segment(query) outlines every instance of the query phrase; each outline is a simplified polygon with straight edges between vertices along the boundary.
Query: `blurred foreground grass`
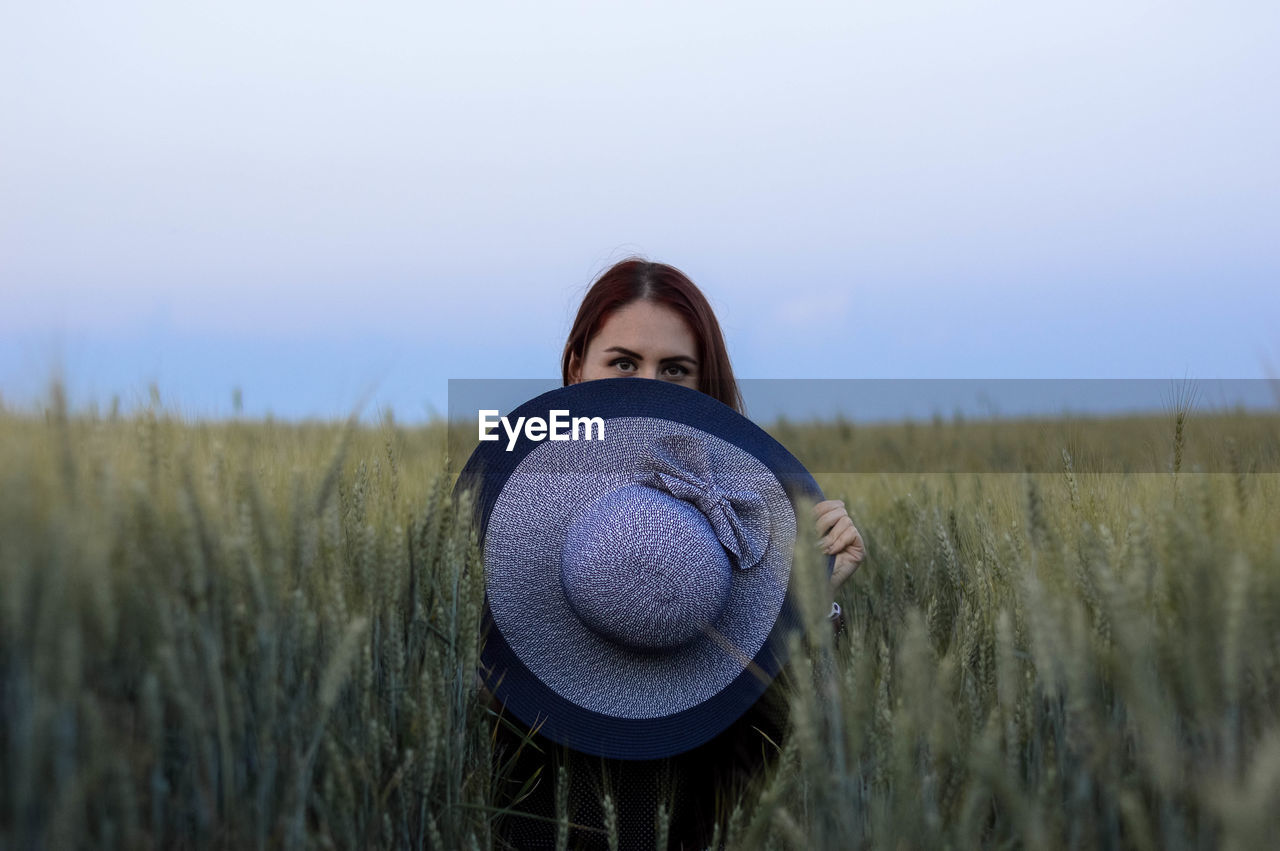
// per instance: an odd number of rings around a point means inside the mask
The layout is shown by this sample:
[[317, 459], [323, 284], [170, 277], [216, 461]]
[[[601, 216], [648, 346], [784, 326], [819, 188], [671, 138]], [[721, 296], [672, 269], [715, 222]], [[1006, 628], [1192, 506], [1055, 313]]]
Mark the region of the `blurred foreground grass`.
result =
[[[443, 427], [183, 423], [156, 410], [129, 417], [69, 417], [55, 398], [42, 417], [0, 414], [0, 847], [304, 847], [489, 848], [494, 842], [496, 787], [513, 781], [491, 766], [492, 717], [473, 695], [483, 574], [468, 531], [451, 513]], [[1266, 847], [1280, 832], [1280, 484], [1275, 468], [1276, 418], [1242, 416], [1196, 431], [1194, 414], [1185, 433], [1162, 419], [1063, 428], [967, 423], [860, 430], [783, 424], [773, 432], [811, 466], [828, 496], [844, 498], [869, 547], [869, 561], [839, 593], [850, 619], [848, 640], [833, 648], [822, 629], [795, 657], [794, 727], [777, 767], [724, 822], [729, 848]], [[1044, 457], [1057, 459], [1033, 473], [837, 473], [832, 470], [981, 469], [994, 458]], [[822, 595], [817, 583], [805, 591], [817, 619]]]

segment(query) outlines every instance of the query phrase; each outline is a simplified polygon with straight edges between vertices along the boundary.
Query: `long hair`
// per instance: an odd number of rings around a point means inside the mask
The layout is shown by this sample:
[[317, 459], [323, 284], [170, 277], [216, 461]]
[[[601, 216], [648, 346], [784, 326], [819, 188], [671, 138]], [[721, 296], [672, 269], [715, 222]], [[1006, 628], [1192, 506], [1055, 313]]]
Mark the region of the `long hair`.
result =
[[636, 301], [645, 300], [667, 306], [685, 319], [697, 342], [699, 366], [698, 389], [741, 413], [745, 407], [730, 364], [721, 329], [706, 298], [687, 276], [672, 266], [632, 257], [619, 262], [603, 273], [590, 287], [581, 304], [565, 345], [562, 361], [562, 376], [565, 387], [570, 383], [569, 368], [575, 354], [580, 367], [584, 362], [588, 345], [606, 319], [615, 311]]

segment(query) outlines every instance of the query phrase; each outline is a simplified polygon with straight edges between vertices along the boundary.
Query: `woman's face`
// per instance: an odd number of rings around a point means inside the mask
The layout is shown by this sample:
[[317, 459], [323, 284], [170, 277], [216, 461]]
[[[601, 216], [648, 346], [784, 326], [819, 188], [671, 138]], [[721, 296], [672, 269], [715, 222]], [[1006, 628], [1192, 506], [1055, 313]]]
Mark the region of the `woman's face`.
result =
[[618, 309], [608, 317], [588, 344], [583, 362], [579, 364], [575, 357], [570, 366], [571, 383], [607, 378], [632, 376], [664, 380], [698, 389], [697, 341], [683, 318], [669, 307], [642, 299]]

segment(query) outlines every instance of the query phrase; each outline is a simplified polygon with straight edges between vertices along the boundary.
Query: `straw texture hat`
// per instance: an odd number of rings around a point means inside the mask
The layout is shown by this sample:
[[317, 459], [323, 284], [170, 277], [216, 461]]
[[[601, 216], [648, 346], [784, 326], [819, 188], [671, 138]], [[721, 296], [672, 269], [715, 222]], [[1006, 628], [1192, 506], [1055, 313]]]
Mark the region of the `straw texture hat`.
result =
[[487, 685], [515, 716], [547, 737], [584, 753], [623, 759], [650, 759], [674, 755], [708, 741], [742, 715], [762, 694], [785, 662], [787, 635], [800, 626], [790, 585], [801, 504], [823, 500], [820, 489], [800, 462], [760, 428], [711, 396], [667, 382], [626, 377], [580, 383], [548, 392], [521, 405], [509, 418], [595, 417], [603, 423], [603, 437], [555, 439], [482, 442], [465, 465], [456, 490], [472, 489], [486, 581], [482, 666]]

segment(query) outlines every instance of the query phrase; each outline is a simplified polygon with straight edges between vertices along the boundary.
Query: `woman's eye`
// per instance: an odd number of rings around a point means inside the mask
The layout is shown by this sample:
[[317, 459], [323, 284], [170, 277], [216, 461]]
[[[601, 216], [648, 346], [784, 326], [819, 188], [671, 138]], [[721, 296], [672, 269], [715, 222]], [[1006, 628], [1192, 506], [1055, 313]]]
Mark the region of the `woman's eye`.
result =
[[683, 377], [689, 374], [689, 370], [685, 367], [673, 364], [668, 366], [666, 369], [667, 374], [671, 377]]
[[610, 364], [624, 372], [630, 371], [634, 369], [634, 365], [630, 359], [623, 358], [619, 358], [610, 363]]

